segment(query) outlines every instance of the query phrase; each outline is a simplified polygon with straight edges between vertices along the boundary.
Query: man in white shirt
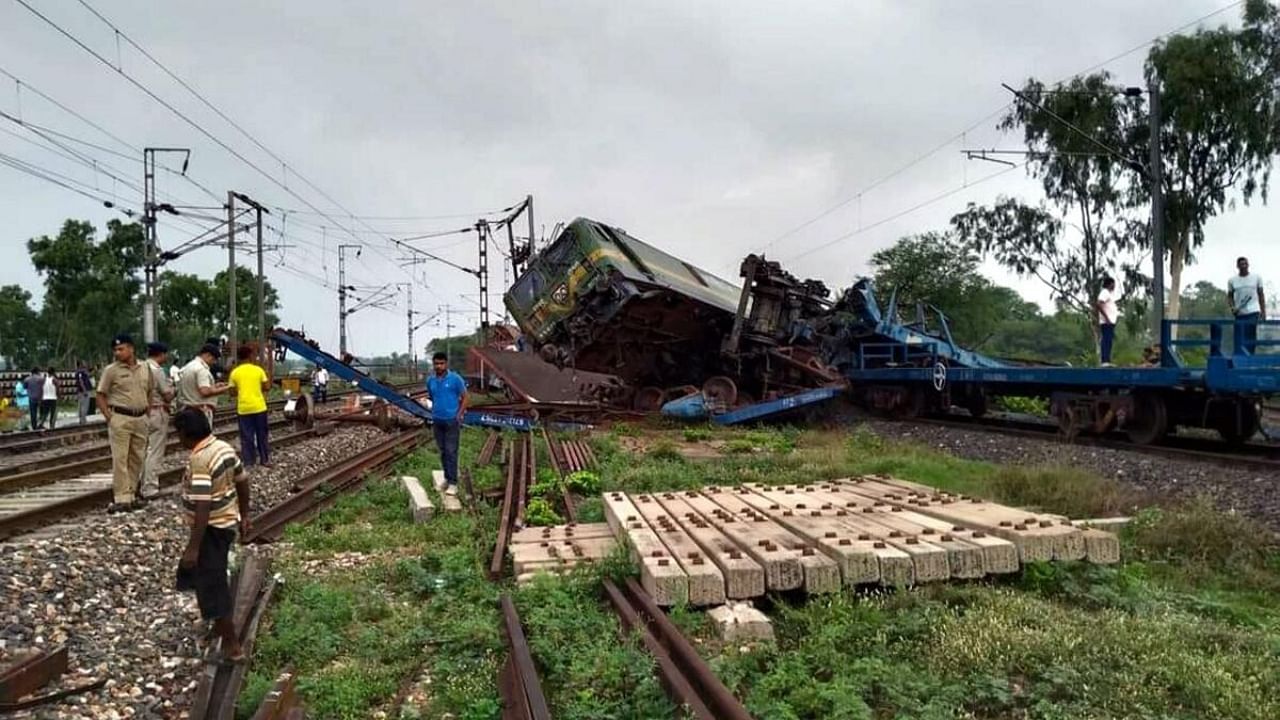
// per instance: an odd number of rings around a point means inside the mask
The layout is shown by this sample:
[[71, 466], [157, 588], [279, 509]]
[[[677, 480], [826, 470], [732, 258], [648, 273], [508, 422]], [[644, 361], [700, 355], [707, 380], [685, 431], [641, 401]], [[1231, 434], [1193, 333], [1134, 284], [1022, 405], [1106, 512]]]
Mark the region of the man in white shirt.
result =
[[55, 371], [53, 367], [49, 367], [44, 377], [43, 392], [41, 401], [43, 421], [47, 420], [48, 428], [52, 430], [56, 428], [58, 391]]
[[1111, 357], [1114, 340], [1116, 323], [1120, 314], [1115, 296], [1115, 280], [1110, 277], [1104, 277], [1102, 281], [1102, 288], [1097, 297], [1096, 305], [1100, 330], [1100, 360], [1103, 367], [1112, 367]]
[[1243, 347], [1250, 355], [1255, 353], [1257, 339], [1257, 322], [1266, 319], [1265, 296], [1260, 277], [1250, 272], [1248, 258], [1240, 257], [1237, 261], [1238, 274], [1228, 280], [1227, 296], [1230, 309], [1236, 321], [1235, 344], [1237, 353]]
[[329, 375], [328, 370], [322, 367], [318, 367], [313, 376], [313, 400], [316, 402], [323, 402], [327, 401], [327, 388], [329, 380]]

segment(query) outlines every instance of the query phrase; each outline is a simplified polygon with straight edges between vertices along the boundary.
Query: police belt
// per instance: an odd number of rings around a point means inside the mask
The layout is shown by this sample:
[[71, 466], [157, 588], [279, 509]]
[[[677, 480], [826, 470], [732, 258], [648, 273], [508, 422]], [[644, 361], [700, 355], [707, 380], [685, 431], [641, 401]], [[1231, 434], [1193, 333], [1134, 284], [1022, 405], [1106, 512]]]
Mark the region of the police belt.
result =
[[113, 412], [132, 417], [143, 417], [148, 413], [146, 408], [140, 410], [128, 408], [125, 407], [112, 405], [111, 408]]

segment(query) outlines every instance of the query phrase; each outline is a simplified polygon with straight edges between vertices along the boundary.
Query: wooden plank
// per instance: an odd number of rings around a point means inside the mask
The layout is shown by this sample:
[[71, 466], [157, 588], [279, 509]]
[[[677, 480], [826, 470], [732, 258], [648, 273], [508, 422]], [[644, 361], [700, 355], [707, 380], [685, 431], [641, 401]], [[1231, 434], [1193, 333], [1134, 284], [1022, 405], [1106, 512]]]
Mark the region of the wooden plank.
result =
[[791, 532], [737, 497], [735, 492], [714, 487], [703, 489], [702, 495], [710, 499], [730, 515], [743, 521], [748, 534], [755, 538], [757, 546], [762, 546], [767, 553], [771, 546], [794, 552], [802, 569], [804, 591], [812, 594], [837, 591], [841, 585], [841, 574], [836, 562], [819, 551], [815, 545]]
[[648, 493], [631, 496], [642, 517], [653, 529], [688, 577], [688, 604], [695, 606], [718, 605], [725, 603], [726, 597], [724, 576], [719, 569], [684, 530], [673, 516]]
[[975, 498], [936, 491], [932, 494], [925, 494], [873, 479], [855, 478], [835, 481], [850, 487], [860, 493], [889, 504], [911, 509], [921, 513], [966, 526], [973, 526], [1013, 542], [1018, 548], [1021, 561], [1075, 560], [1084, 559], [1086, 555], [1085, 539], [1081, 531], [1071, 525], [1039, 518], [1033, 514]]
[[523, 528], [513, 534], [511, 540], [512, 544], [553, 540], [594, 538], [603, 537], [615, 537], [613, 529], [606, 523], [570, 523], [563, 525]]
[[678, 519], [683, 530], [719, 568], [724, 579], [726, 597], [730, 599], [742, 599], [764, 595], [766, 587], [764, 567], [743, 552], [733, 540], [707, 521], [690, 505], [685, 501], [685, 493], [665, 493], [657, 496], [657, 501], [674, 517]]
[[[982, 553], [981, 564], [983, 574], [1004, 574], [1017, 572], [1020, 568], [1017, 546], [1010, 541], [988, 534], [984, 531], [953, 523], [897, 506], [887, 506], [897, 510], [893, 514], [922, 528], [921, 533], [937, 537], [945, 547], [951, 542], [943, 539], [948, 537], [978, 549]], [[832, 483], [820, 483], [820, 487], [838, 495], [845, 500], [842, 506], [850, 510], [860, 504], [879, 502], [876, 498], [860, 494], [850, 487]]]
[[646, 591], [659, 605], [668, 606], [688, 602], [688, 577], [670, 555], [657, 535], [644, 519], [629, 497], [619, 491], [604, 494], [604, 506], [606, 519], [620, 540], [626, 539], [632, 549], [633, 555], [641, 566], [641, 583]]
[[910, 555], [882, 540], [868, 536], [861, 528], [850, 527], [841, 516], [849, 514], [843, 510], [803, 512], [784, 505], [777, 496], [782, 491], [761, 486], [753, 486], [738, 494], [741, 499], [780, 524], [798, 534], [806, 536], [840, 565], [845, 586], [876, 582], [891, 586], [906, 586], [915, 583], [915, 567]]
[[865, 503], [859, 504], [817, 485], [812, 485], [794, 489], [786, 487], [784, 497], [804, 498], [808, 501], [797, 505], [797, 510], [825, 512], [841, 507], [850, 513], [842, 518], [851, 527], [858, 527], [873, 538], [882, 540], [912, 556], [917, 582], [942, 581], [950, 577], [973, 578], [983, 576], [981, 552], [978, 548], [958, 543], [952, 537], [945, 543], [938, 541], [934, 531], [894, 517], [888, 505], [877, 506]]

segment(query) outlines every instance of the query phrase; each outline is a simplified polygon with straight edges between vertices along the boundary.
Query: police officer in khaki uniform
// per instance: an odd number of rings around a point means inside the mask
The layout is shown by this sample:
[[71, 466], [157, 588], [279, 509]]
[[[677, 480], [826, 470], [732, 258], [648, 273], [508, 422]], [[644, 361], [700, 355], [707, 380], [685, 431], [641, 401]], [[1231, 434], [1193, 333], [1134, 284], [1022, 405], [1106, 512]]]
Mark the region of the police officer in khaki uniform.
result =
[[146, 452], [148, 429], [147, 421], [149, 396], [151, 389], [151, 375], [147, 365], [136, 358], [132, 336], [122, 333], [113, 339], [113, 350], [115, 361], [103, 370], [96, 392], [97, 407], [107, 421], [112, 454], [113, 486], [114, 502], [107, 508], [110, 513], [126, 512], [137, 509], [143, 504], [136, 497]]
[[148, 344], [146, 365], [150, 374], [150, 384], [147, 415], [148, 437], [147, 447], [138, 496], [145, 501], [159, 494], [159, 482], [158, 469], [164, 458], [169, 428], [170, 404], [176, 393], [164, 367], [169, 349], [164, 343], [154, 342]]

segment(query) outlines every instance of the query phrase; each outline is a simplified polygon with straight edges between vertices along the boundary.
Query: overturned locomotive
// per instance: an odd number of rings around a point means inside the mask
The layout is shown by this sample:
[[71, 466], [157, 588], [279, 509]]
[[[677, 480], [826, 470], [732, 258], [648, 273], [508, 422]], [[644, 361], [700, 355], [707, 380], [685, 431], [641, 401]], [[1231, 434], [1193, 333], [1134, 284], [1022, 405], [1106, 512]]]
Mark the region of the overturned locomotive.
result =
[[829, 290], [818, 280], [798, 280], [774, 263], [753, 255], [742, 262], [741, 272], [746, 281], [741, 288], [639, 240], [620, 229], [591, 219], [577, 218], [534, 260], [504, 296], [504, 304], [527, 337], [549, 363], [616, 375], [636, 388], [633, 404], [640, 409], [655, 409], [665, 400], [699, 390], [729, 407], [840, 381], [839, 376], [820, 359], [818, 323], [829, 314]]

